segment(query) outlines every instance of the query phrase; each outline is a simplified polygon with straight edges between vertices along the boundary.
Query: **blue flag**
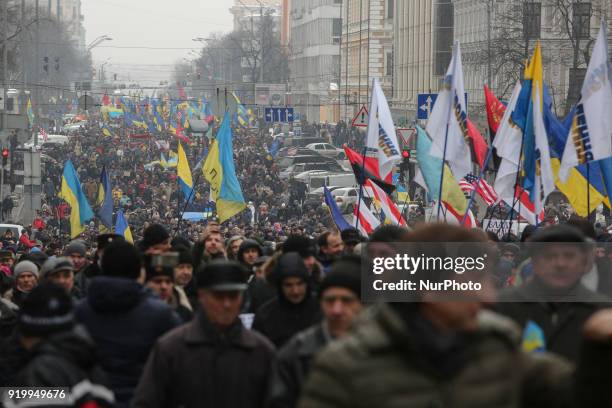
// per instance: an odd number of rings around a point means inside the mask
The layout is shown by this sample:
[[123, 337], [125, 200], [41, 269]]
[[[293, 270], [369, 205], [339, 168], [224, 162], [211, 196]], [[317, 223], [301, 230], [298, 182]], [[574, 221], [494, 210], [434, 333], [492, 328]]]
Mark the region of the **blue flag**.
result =
[[352, 228], [350, 224], [346, 221], [341, 212], [337, 206], [335, 201], [330, 191], [325, 186], [324, 191], [325, 202], [328, 207], [330, 211], [330, 214], [334, 222], [339, 230], [342, 231], [348, 228]]
[[100, 206], [97, 211], [97, 216], [105, 227], [112, 228], [113, 202], [112, 191], [109, 178], [105, 167], [103, 167], [100, 179], [98, 190], [97, 204]]

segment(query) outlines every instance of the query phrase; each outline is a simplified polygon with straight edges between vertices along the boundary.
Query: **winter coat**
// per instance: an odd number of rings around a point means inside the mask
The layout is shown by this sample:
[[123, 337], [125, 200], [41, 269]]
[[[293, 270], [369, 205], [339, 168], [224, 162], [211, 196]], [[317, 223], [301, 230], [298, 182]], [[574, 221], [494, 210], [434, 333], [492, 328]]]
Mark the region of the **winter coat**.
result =
[[208, 320], [203, 313], [199, 312], [192, 321], [168, 333], [158, 340], [149, 358], [135, 394], [133, 408], [213, 407], [217, 408], [250, 407], [263, 407], [275, 348], [270, 342], [258, 333], [245, 329], [239, 319], [224, 333], [220, 333]]
[[364, 407], [400, 407], [421, 408], [438, 407], [471, 408], [566, 407], [571, 400], [571, 365], [560, 358], [549, 354], [529, 355], [522, 353], [519, 347], [520, 333], [517, 327], [508, 319], [488, 311], [480, 312], [478, 328], [457, 349], [442, 353], [459, 363], [443, 374], [440, 365], [449, 366], [443, 359], [435, 363], [441, 355], [429, 353], [431, 349], [409, 325], [393, 306], [385, 304], [375, 306], [363, 313], [350, 335], [331, 343], [317, 355], [298, 404], [299, 408]]
[[270, 408], [291, 408], [295, 407], [303, 385], [310, 370], [311, 364], [314, 357], [329, 341], [329, 335], [324, 332], [324, 322], [296, 334], [278, 353], [277, 358], [273, 367], [267, 406]]
[[495, 311], [514, 320], [521, 328], [525, 328], [528, 321], [533, 321], [543, 330], [546, 350], [560, 355], [575, 363], [578, 359], [583, 325], [593, 313], [603, 307], [612, 306], [612, 300], [601, 294], [594, 292], [579, 284], [567, 294], [568, 299], [580, 299], [580, 301], [562, 302], [535, 302], [531, 300], [541, 298], [538, 294], [541, 287], [538, 280], [535, 278], [521, 287], [508, 289], [500, 294], [499, 301], [494, 307]]
[[149, 353], [157, 338], [182, 322], [167, 304], [154, 297], [150, 291], [135, 281], [127, 279], [106, 277], [98, 277], [91, 280], [88, 297], [77, 305], [75, 315], [78, 321], [85, 325], [98, 346], [102, 367], [109, 377], [110, 384], [115, 394], [118, 407], [128, 406]]
[[114, 396], [112, 392], [106, 385], [106, 377], [97, 362], [95, 345], [83, 327], [78, 326], [72, 329], [52, 334], [45, 338], [28, 352], [28, 361], [18, 374], [15, 380], [15, 384], [21, 387], [68, 387], [67, 394], [76, 400], [74, 404], [62, 406], [84, 407], [93, 405], [103, 407], [113, 406]]
[[267, 302], [258, 309], [255, 315], [252, 328], [257, 331], [263, 334], [274, 343], [277, 348], [281, 347], [293, 336], [297, 333], [317, 323], [321, 320], [322, 316], [318, 302], [313, 297], [308, 297], [301, 303], [296, 305], [291, 303], [280, 294], [277, 297]]

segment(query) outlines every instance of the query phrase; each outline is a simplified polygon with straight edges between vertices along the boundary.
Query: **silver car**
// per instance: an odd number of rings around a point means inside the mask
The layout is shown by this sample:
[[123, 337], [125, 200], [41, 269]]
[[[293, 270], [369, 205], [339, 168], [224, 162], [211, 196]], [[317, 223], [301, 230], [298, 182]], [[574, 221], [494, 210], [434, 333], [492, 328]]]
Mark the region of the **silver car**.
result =
[[318, 153], [323, 156], [334, 158], [340, 160], [344, 160], [346, 157], [344, 150], [336, 147], [328, 143], [311, 143], [305, 147]]

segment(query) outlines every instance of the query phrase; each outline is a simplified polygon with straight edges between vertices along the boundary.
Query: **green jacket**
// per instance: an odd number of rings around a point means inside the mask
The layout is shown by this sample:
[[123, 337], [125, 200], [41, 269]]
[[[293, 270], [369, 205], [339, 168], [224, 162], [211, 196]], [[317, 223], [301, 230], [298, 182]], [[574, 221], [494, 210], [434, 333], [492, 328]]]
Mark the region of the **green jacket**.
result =
[[298, 408], [361, 407], [398, 407], [421, 408], [448, 407], [457, 408], [566, 407], [571, 400], [571, 364], [547, 354], [525, 355], [519, 349], [520, 331], [510, 320], [488, 311], [480, 312], [479, 328], [467, 346], [466, 363], [461, 366], [456, 375], [445, 377], [419, 352], [404, 320], [389, 305], [377, 305], [364, 312], [352, 335], [332, 343], [319, 354], [304, 387]]

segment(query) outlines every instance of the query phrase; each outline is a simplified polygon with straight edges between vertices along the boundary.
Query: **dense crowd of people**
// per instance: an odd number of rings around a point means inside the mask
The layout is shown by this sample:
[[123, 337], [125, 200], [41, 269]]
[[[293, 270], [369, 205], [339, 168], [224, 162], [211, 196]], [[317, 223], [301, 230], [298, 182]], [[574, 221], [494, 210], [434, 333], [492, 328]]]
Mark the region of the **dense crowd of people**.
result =
[[[266, 156], [270, 140], [236, 128], [234, 142], [236, 169], [249, 209], [222, 225], [213, 218], [197, 221], [179, 220], [183, 209], [174, 171], [144, 165], [160, 158], [160, 144], [150, 139], [129, 138], [135, 129], [116, 129], [117, 138], [104, 136], [96, 124], [78, 131], [70, 143], [47, 152], [55, 161], [45, 163], [44, 209], [19, 238], [9, 231], [1, 238], [0, 267], [0, 387], [65, 387], [71, 399], [63, 405], [85, 407], [398, 407], [596, 407], [609, 405], [607, 382], [612, 346], [612, 235], [587, 220], [573, 217], [563, 224], [526, 228], [520, 237], [505, 236], [502, 243], [494, 233], [442, 224], [417, 224], [411, 229], [385, 224], [365, 238], [354, 227], [338, 232], [324, 207], [305, 208], [300, 186], [280, 179], [275, 163]], [[398, 243], [497, 242], [486, 271], [498, 293], [492, 298], [473, 297], [459, 302], [434, 300], [420, 292], [412, 302], [369, 304], [362, 295], [362, 271], [373, 256], [390, 256], [399, 250]], [[100, 233], [96, 220], [79, 238], [70, 240], [66, 206], [57, 197], [64, 159], [72, 158], [89, 201], [95, 203], [103, 165], [111, 175], [115, 206], [125, 210], [136, 241], [133, 245], [115, 233]], [[198, 179], [190, 212], [214, 212], [203, 182]], [[525, 327], [536, 325], [542, 335], [536, 349], [525, 349]], [[199, 162], [208, 146], [204, 138], [189, 148], [190, 163]], [[547, 250], [526, 252], [521, 243], [549, 243]], [[554, 294], [555, 298], [534, 303], [533, 293]], [[23, 406], [4, 395], [5, 406]], [[341, 131], [330, 138], [349, 137]]]

